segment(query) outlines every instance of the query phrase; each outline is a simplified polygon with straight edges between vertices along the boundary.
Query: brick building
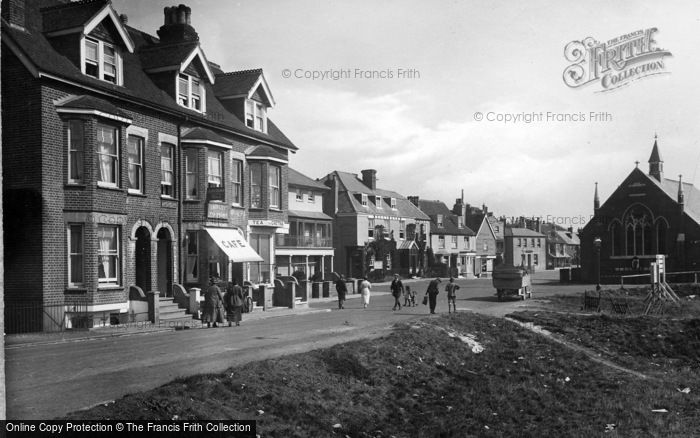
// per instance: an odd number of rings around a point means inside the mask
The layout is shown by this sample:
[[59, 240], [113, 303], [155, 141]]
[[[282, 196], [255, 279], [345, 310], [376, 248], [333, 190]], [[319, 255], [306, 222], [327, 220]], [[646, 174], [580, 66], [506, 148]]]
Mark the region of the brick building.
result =
[[34, 309], [21, 315], [8, 310], [8, 321], [22, 319], [27, 331], [65, 328], [78, 323], [74, 314], [78, 308], [89, 326], [123, 322], [140, 292], [159, 291], [162, 296], [172, 296], [175, 285], [205, 287], [211, 274], [259, 283], [273, 281], [275, 233], [286, 232], [288, 155], [297, 149], [266, 115], [275, 103], [261, 69], [227, 73], [207, 59], [191, 20], [191, 9], [185, 6], [164, 8], [164, 23], [155, 36], [128, 26], [127, 16], [117, 14], [109, 0], [90, 0], [73, 3], [61, 0], [2, 0], [2, 109], [5, 212], [6, 281], [5, 300], [16, 308]]
[[498, 246], [497, 236], [490, 220], [491, 215], [485, 205], [480, 209], [464, 203], [463, 198], [458, 198], [453, 207], [453, 213], [464, 218], [465, 225], [474, 231], [475, 235], [474, 239], [475, 243], [475, 255], [473, 259], [473, 271], [475, 276], [480, 277], [489, 277], [492, 273], [496, 258]]
[[[645, 174], [637, 165], [603, 204], [599, 201], [597, 182], [594, 197], [594, 216], [579, 233], [580, 237], [582, 275], [585, 280], [596, 282], [599, 274], [602, 282], [618, 282], [621, 275], [645, 273], [649, 271], [651, 262], [655, 262], [657, 253], [665, 255], [667, 271], [698, 271], [700, 261], [700, 191], [690, 183], [683, 182], [681, 177], [675, 180], [664, 177], [663, 161], [656, 139], [649, 160], [649, 171]], [[680, 281], [681, 277], [674, 277], [674, 281]]]
[[527, 228], [522, 228], [507, 226], [504, 234], [505, 240], [504, 262], [508, 265], [513, 266], [520, 266], [524, 267], [532, 272], [545, 269], [546, 265], [547, 244], [544, 234]]
[[456, 215], [441, 201], [427, 200], [418, 199], [412, 195], [409, 199], [417, 201], [420, 208], [431, 220], [429, 239], [429, 245], [432, 249], [433, 259], [429, 261], [433, 275], [474, 278], [474, 262], [476, 251], [475, 233], [465, 225], [464, 217]]
[[346, 172], [334, 171], [322, 178], [321, 182], [331, 188], [331, 192], [324, 202], [324, 212], [333, 218], [333, 240], [335, 251], [335, 268], [337, 272], [352, 277], [368, 276], [372, 279], [382, 279], [394, 272], [407, 276], [422, 274], [426, 266], [427, 238], [430, 231], [430, 218], [405, 197], [395, 192], [378, 188], [376, 184], [376, 169], [367, 169], [362, 171], [362, 177]]

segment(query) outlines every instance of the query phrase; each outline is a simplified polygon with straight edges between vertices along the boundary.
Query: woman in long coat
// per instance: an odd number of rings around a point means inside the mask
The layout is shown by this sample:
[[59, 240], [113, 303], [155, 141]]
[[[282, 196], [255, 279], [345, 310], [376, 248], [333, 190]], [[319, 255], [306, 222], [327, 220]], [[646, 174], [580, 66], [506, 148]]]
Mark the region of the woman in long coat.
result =
[[202, 321], [207, 323], [207, 327], [211, 327], [212, 322], [214, 327], [217, 327], [217, 322], [223, 322], [222, 308], [223, 306], [223, 299], [221, 291], [217, 285], [219, 279], [213, 278], [210, 281], [210, 285], [206, 290], [203, 308]]
[[367, 279], [367, 277], [364, 277], [363, 280], [360, 285], [360, 290], [363, 301], [363, 305], [365, 309], [369, 305], [371, 292], [370, 293], [371, 288], [371, 284], [370, 283]]
[[228, 285], [225, 299], [226, 307], [226, 319], [227, 317], [229, 328], [234, 322], [238, 327], [242, 319], [242, 310], [244, 303], [243, 288], [237, 284], [237, 280], [234, 278]]

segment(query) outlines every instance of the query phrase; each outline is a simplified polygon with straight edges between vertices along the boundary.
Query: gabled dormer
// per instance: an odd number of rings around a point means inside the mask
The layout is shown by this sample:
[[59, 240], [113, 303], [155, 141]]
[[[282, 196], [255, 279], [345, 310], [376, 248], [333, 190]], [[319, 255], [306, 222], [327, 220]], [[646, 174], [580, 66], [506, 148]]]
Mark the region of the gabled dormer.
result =
[[125, 26], [125, 17], [119, 17], [108, 0], [91, 0], [64, 4], [42, 9], [43, 32], [56, 51], [70, 59], [86, 76], [117, 85], [123, 85], [123, 56], [124, 52], [133, 53], [134, 44]]
[[260, 132], [267, 133], [267, 110], [275, 106], [275, 102], [261, 68], [241, 71], [217, 74], [214, 90], [216, 96], [228, 110], [237, 116], [249, 128]]
[[160, 41], [152, 45], [142, 48], [139, 53], [144, 71], [149, 74], [154, 82], [177, 102], [182, 107], [202, 113], [206, 113], [206, 84], [213, 85], [215, 81], [215, 76], [205, 55], [199, 43], [199, 36], [190, 23], [190, 17], [191, 11], [189, 7], [181, 5], [176, 7], [165, 7], [164, 12], [164, 23], [158, 31]]

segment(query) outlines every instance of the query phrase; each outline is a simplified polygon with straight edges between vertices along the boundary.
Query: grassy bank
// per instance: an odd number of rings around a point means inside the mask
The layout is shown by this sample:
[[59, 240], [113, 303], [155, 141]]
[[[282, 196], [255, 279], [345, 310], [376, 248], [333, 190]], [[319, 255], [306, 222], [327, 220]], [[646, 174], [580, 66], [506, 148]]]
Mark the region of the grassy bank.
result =
[[[564, 347], [509, 321], [466, 313], [424, 319], [417, 323], [397, 326], [391, 335], [378, 339], [348, 343], [329, 348], [231, 368], [222, 374], [197, 376], [179, 380], [149, 392], [128, 396], [113, 403], [66, 416], [75, 419], [255, 419], [262, 437], [349, 436], [353, 437], [552, 436], [582, 437], [599, 436], [690, 436], [699, 432], [700, 387], [692, 353], [687, 352], [688, 361], [673, 362], [668, 354], [677, 354], [677, 349], [659, 348], [659, 343], [650, 343], [647, 350], [663, 366], [668, 366], [667, 358], [674, 368], [656, 373], [654, 378], [642, 379], [590, 360], [581, 352]], [[618, 325], [618, 321], [611, 319], [594, 328], [584, 325], [600, 316], [556, 320], [553, 313], [519, 314], [520, 319], [534, 321], [545, 315], [551, 330], [581, 324], [581, 334]], [[605, 344], [606, 335], [591, 335], [587, 338], [561, 330], [560, 334], [606, 351], [613, 358], [619, 358], [614, 350], [619, 347], [627, 365], [633, 365], [636, 353], [621, 348], [631, 340]], [[662, 330], [676, 330], [676, 326], [657, 325], [655, 336]], [[691, 392], [678, 391], [688, 386]], [[651, 411], [666, 408], [665, 413]], [[629, 333], [641, 330], [630, 327]]]

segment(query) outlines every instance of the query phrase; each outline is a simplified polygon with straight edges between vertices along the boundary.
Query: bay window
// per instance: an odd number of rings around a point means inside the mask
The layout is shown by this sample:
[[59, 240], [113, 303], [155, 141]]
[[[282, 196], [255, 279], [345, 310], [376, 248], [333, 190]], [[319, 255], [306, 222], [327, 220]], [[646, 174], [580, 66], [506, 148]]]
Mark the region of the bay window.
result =
[[84, 285], [84, 264], [83, 225], [79, 224], [72, 224], [68, 226], [68, 287], [79, 287]]
[[269, 202], [271, 208], [281, 208], [281, 171], [280, 167], [276, 166], [269, 166], [268, 178], [269, 184]]
[[263, 208], [262, 199], [262, 191], [263, 171], [261, 163], [251, 163], [250, 166], [250, 174], [251, 196], [251, 208]]
[[117, 128], [112, 127], [105, 125], [97, 124], [97, 150], [99, 166], [98, 180], [102, 185], [116, 187], [118, 186], [119, 165], [119, 144], [118, 140], [119, 136]]
[[119, 285], [120, 265], [119, 261], [120, 257], [119, 230], [118, 226], [103, 225], [99, 225], [97, 229], [98, 241], [98, 280], [100, 285]]
[[84, 182], [84, 127], [83, 122], [76, 120], [71, 120], [68, 125], [69, 164], [68, 173], [68, 182], [78, 184]]

